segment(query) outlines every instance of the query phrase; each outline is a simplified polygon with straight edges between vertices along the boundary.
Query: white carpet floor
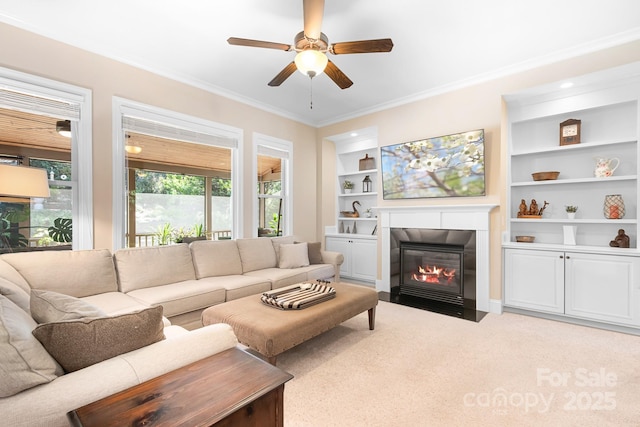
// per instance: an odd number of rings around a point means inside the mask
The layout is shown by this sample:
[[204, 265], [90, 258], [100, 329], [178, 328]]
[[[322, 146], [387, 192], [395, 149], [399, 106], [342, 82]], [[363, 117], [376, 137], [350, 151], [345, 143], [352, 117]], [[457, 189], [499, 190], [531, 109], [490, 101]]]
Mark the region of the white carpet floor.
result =
[[478, 323], [380, 301], [377, 310], [375, 331], [369, 331], [366, 312], [322, 335], [280, 355], [277, 365], [295, 376], [285, 385], [284, 418], [286, 427], [378, 426], [640, 426], [640, 337], [508, 313], [501, 315], [490, 314]]

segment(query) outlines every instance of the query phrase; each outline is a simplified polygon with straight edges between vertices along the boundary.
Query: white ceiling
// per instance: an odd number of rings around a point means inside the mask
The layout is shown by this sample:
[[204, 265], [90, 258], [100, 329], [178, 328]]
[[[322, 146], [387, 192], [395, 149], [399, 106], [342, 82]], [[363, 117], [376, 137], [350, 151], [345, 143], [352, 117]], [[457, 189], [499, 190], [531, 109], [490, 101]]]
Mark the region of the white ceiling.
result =
[[[394, 43], [393, 52], [328, 56], [355, 84], [342, 91], [324, 74], [312, 80], [296, 72], [279, 87], [270, 87], [266, 84], [295, 57], [293, 52], [227, 45], [226, 39], [231, 36], [290, 44], [303, 25], [302, 0], [112, 0], [108, 1], [66, 0], [0, 0], [0, 21], [238, 100], [314, 126], [320, 126], [450, 90], [640, 38], [640, 0], [326, 0], [322, 29], [330, 43], [390, 37]], [[313, 110], [309, 105], [312, 92]]]

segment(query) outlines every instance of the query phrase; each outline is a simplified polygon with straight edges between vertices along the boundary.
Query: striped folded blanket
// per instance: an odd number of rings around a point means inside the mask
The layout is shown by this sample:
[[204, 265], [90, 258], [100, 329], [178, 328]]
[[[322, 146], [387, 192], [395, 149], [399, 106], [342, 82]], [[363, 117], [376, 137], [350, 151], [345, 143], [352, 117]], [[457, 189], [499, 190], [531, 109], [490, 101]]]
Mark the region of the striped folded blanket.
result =
[[302, 309], [330, 299], [334, 298], [336, 293], [335, 289], [325, 284], [304, 282], [299, 284], [292, 285], [263, 293], [260, 300], [266, 305], [285, 310], [296, 309]]

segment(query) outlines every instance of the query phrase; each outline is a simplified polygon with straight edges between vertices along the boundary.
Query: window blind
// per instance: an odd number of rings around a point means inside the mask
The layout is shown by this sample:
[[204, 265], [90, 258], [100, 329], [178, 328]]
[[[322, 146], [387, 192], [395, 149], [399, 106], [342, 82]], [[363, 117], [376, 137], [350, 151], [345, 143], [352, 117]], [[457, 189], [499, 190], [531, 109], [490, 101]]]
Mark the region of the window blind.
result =
[[224, 137], [196, 131], [141, 118], [123, 115], [122, 120], [123, 130], [137, 133], [180, 141], [230, 148], [237, 148], [238, 143], [236, 139]]
[[285, 150], [281, 150], [276, 148], [263, 145], [257, 145], [257, 152], [259, 155], [263, 155], [275, 158], [285, 159], [289, 159], [289, 152]]
[[2, 88], [0, 88], [0, 106], [5, 108], [44, 115], [56, 118], [71, 120], [76, 121], [80, 119], [80, 104], [42, 97], [22, 92], [18, 92]]

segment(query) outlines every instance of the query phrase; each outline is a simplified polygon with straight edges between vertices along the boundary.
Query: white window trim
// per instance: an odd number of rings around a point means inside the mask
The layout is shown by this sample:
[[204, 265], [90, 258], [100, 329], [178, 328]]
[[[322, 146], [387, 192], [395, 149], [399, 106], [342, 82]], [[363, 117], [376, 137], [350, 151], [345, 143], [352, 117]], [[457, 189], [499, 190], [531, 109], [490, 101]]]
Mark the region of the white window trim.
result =
[[293, 166], [292, 162], [293, 156], [293, 143], [289, 141], [258, 133], [253, 133], [253, 152], [254, 154], [252, 162], [252, 188], [254, 205], [253, 214], [253, 225], [252, 236], [257, 238], [259, 223], [259, 203], [257, 203], [258, 197], [258, 168], [257, 163], [260, 147], [265, 147], [264, 151], [275, 150], [283, 153], [283, 165], [281, 175], [281, 195], [285, 202], [283, 206], [283, 216], [285, 220], [282, 226], [282, 236], [291, 235], [293, 231], [293, 206], [291, 194], [292, 175]]
[[242, 236], [242, 223], [239, 217], [240, 213], [239, 204], [242, 199], [242, 175], [240, 171], [240, 166], [243, 155], [243, 133], [242, 129], [224, 125], [207, 120], [118, 97], [113, 97], [112, 108], [112, 132], [114, 136], [113, 159], [113, 251], [125, 247], [125, 217], [126, 195], [124, 191], [125, 185], [125, 133], [123, 129], [123, 116], [135, 117], [206, 134], [237, 140], [237, 146], [231, 149], [232, 153], [231, 166], [232, 194], [231, 199], [233, 237]]
[[53, 99], [77, 105], [79, 113], [79, 117], [72, 140], [71, 156], [74, 186], [74, 199], [72, 205], [73, 231], [72, 240], [73, 250], [93, 249], [94, 242], [93, 223], [93, 182], [92, 131], [92, 90], [0, 67], [0, 88], [30, 94], [49, 99]]

